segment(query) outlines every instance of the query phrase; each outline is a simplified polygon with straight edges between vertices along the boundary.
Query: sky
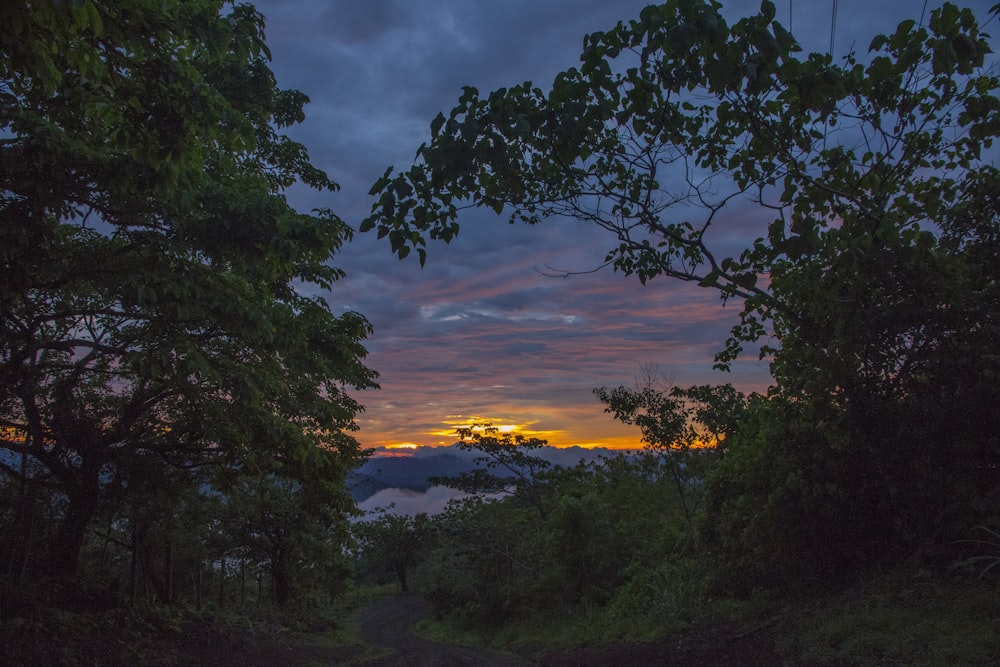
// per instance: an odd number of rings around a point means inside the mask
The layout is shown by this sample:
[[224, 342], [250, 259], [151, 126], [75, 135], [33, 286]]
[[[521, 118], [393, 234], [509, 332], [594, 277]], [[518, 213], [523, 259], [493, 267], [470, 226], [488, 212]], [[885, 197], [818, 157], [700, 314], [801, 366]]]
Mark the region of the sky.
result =
[[[450, 245], [432, 243], [423, 269], [414, 256], [400, 262], [374, 234], [357, 234], [334, 261], [348, 274], [325, 297], [336, 313], [351, 310], [365, 314], [374, 328], [366, 364], [379, 373], [381, 389], [356, 396], [365, 407], [356, 436], [365, 447], [451, 445], [457, 428], [480, 420], [560, 446], [635, 448], [641, 438], [636, 428], [616, 423], [592, 394], [595, 387], [636, 384], [652, 368], [666, 381], [679, 386], [731, 382], [742, 391], [764, 391], [770, 382], [767, 363], [750, 354], [727, 373], [712, 370], [713, 360], [738, 317], [739, 303], [723, 306], [714, 292], [663, 278], [645, 284], [609, 270], [562, 279], [545, 276], [547, 268], [584, 272], [598, 266], [613, 240], [604, 232], [578, 221], [562, 220], [534, 227], [512, 226], [490, 212], [474, 211], [459, 220], [462, 232]], [[292, 188], [288, 200], [301, 211], [328, 206], [355, 228], [371, 209], [370, 187], [389, 165], [406, 170], [420, 144], [430, 138], [429, 124], [438, 112], [451, 110], [466, 84], [485, 92], [529, 80], [546, 90], [557, 72], [577, 65], [584, 35], [636, 17], [647, 1], [623, 0], [261, 0], [254, 3], [265, 16], [267, 41], [279, 87], [300, 90], [310, 97], [305, 122], [287, 133], [308, 148], [312, 161], [342, 186], [336, 194]], [[904, 18], [920, 18], [923, 0], [775, 0], [778, 20], [790, 28], [806, 51], [829, 51], [833, 22], [834, 54], [843, 56], [852, 46], [863, 53], [875, 33], [889, 33]], [[724, 13], [730, 22], [758, 11], [758, 0], [724, 2]], [[718, 226], [739, 241], [740, 210]], [[994, 0], [967, 2], [982, 18]], [[930, 0], [926, 12], [942, 3]]]

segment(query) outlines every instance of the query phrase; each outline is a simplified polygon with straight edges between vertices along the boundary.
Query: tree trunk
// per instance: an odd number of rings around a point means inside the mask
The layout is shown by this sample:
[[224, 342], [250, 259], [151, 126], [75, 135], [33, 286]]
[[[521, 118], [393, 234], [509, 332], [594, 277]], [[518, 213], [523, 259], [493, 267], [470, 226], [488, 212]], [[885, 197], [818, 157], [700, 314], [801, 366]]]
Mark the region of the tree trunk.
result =
[[225, 597], [225, 582], [226, 578], [225, 559], [224, 557], [220, 559], [220, 570], [219, 593], [218, 605], [221, 610], [224, 607]]
[[28, 457], [26, 453], [22, 453], [20, 471], [21, 476], [16, 514], [16, 519], [13, 525], [17, 531], [16, 535], [11, 535], [7, 543], [10, 547], [9, 556], [10, 571], [13, 575], [15, 581], [19, 583], [25, 579], [28, 571], [34, 539], [34, 530], [37, 523], [36, 517], [35, 488], [34, 480], [29, 478], [28, 471]]
[[51, 572], [54, 577], [68, 583], [76, 584], [79, 566], [79, 559], [89, 525], [97, 510], [98, 502], [99, 486], [95, 476], [92, 484], [85, 483], [67, 492], [68, 498], [68, 507], [58, 531], [50, 558]]
[[129, 594], [130, 604], [135, 604], [136, 600], [138, 576], [138, 531], [133, 523], [130, 547], [130, 577]]
[[408, 584], [408, 568], [406, 563], [402, 561], [397, 561], [396, 566], [396, 571], [399, 584], [402, 593], [409, 593]]
[[202, 588], [202, 570], [203, 568], [202, 563], [198, 561], [195, 572], [191, 572], [191, 574], [194, 596], [194, 601], [195, 609], [200, 609]]
[[166, 562], [165, 581], [165, 603], [169, 604], [173, 602], [174, 574], [173, 559], [174, 549], [172, 539], [168, 539], [165, 557]]
[[11, 540], [13, 550], [11, 571], [14, 575], [15, 581], [22, 582], [27, 578], [29, 566], [36, 539], [35, 529], [39, 522], [34, 490], [32, 481], [28, 481], [21, 486], [29, 487], [22, 497], [21, 504], [17, 515], [18, 519], [17, 525], [19, 529], [18, 540]]
[[281, 547], [277, 547], [272, 551], [271, 560], [271, 569], [274, 591], [274, 596], [276, 604], [280, 606], [287, 604], [291, 597], [291, 579], [289, 569], [289, 565], [290, 557], [287, 549]]

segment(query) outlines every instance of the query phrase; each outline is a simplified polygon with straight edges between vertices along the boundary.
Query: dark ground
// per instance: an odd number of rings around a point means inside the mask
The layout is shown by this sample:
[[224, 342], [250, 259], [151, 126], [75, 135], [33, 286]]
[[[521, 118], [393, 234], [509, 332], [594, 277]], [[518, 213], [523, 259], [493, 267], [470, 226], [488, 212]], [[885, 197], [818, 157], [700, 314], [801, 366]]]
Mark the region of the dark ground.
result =
[[745, 627], [714, 627], [656, 642], [623, 643], [579, 649], [568, 652], [521, 655], [444, 644], [420, 637], [412, 631], [413, 624], [430, 613], [429, 603], [418, 595], [404, 595], [381, 599], [362, 608], [357, 614], [361, 638], [367, 646], [324, 648], [309, 643], [307, 639], [292, 635], [271, 637], [234, 644], [193, 637], [177, 664], [186, 666], [241, 667], [313, 667], [341, 665], [360, 667], [514, 667], [524, 665], [563, 667], [606, 666], [723, 667], [807, 667], [781, 655], [776, 648], [776, 639], [781, 630], [777, 622], [767, 622]]
[[365, 607], [358, 614], [361, 638], [369, 645], [381, 649], [385, 655], [370, 661], [358, 663], [367, 667], [401, 667], [405, 666], [422, 667], [515, 667], [534, 664], [517, 655], [439, 643], [418, 636], [412, 630], [413, 624], [431, 613], [430, 603], [418, 595], [404, 595], [380, 600]]

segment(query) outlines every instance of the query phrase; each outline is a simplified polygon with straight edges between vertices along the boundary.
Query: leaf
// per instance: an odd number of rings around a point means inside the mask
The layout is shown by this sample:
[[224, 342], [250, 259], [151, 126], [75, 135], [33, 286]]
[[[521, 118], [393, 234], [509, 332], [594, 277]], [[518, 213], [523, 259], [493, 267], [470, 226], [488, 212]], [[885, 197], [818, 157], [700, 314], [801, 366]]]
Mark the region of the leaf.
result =
[[436, 117], [432, 121], [430, 126], [431, 132], [432, 137], [436, 138], [438, 135], [446, 120], [444, 114], [439, 112]]
[[385, 189], [387, 185], [391, 182], [390, 176], [394, 169], [390, 166], [385, 171], [382, 176], [378, 178], [369, 191], [368, 194], [372, 196], [376, 195], [380, 192]]
[[397, 196], [401, 199], [406, 198], [413, 194], [414, 190], [413, 186], [409, 183], [401, 178], [397, 178], [393, 183], [393, 187]]
[[734, 282], [741, 287], [748, 290], [753, 290], [756, 286], [759, 277], [754, 273], [750, 273], [744, 273], [734, 277]]
[[720, 276], [720, 271], [713, 270], [701, 279], [698, 283], [698, 287], [714, 287], [718, 285], [718, 279]]

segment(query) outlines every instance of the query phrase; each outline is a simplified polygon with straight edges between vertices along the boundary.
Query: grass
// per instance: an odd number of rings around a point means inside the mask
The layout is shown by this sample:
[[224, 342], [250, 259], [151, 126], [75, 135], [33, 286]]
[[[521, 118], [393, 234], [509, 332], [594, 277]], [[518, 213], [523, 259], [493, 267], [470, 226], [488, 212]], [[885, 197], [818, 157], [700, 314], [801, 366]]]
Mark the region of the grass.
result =
[[978, 582], [950, 582], [896, 574], [819, 603], [812, 611], [802, 614], [790, 629], [786, 643], [788, 651], [810, 662], [869, 666], [904, 665], [908, 667], [982, 667], [1000, 664], [1000, 593], [996, 586]]
[[762, 605], [760, 600], [743, 601], [725, 598], [699, 604], [697, 610], [668, 608], [645, 609], [629, 606], [627, 610], [615, 605], [600, 606], [584, 605], [574, 609], [536, 613], [525, 617], [508, 619], [504, 623], [481, 627], [468, 627], [463, 614], [457, 612], [453, 617], [429, 618], [421, 621], [416, 628], [420, 634], [435, 641], [472, 647], [483, 647], [503, 650], [529, 647], [531, 652], [561, 652], [585, 646], [655, 641], [689, 630], [703, 624], [734, 623], [756, 616]]
[[532, 648], [540, 652], [565, 650], [580, 646], [662, 640], [679, 632], [702, 633], [714, 627], [759, 628], [776, 640], [779, 650], [795, 664], [831, 664], [858, 667], [985, 667], [1000, 664], [1000, 585], [972, 578], [961, 580], [934, 577], [924, 573], [894, 572], [838, 594], [779, 601], [766, 599], [705, 601], [697, 614], [642, 616], [640, 609], [624, 617], [611, 608], [583, 608], [567, 614], [538, 615], [482, 630], [461, 628], [461, 619], [427, 619], [418, 628], [423, 635], [446, 643], [497, 648]]
[[332, 664], [326, 655], [338, 655], [338, 664], [345, 664], [350, 659], [369, 659], [369, 649], [361, 640], [353, 616], [354, 610], [370, 601], [386, 595], [387, 589], [355, 586], [329, 605], [279, 609], [268, 606], [227, 607], [222, 609], [207, 604], [198, 609], [182, 605], [166, 605], [113, 609], [99, 612], [77, 613], [36, 605], [28, 615], [5, 618], [0, 625], [0, 665], [60, 665], [71, 667], [97, 665], [142, 665], [169, 667], [180, 664], [194, 664], [191, 660], [205, 654], [201, 664], [230, 664], [226, 660], [239, 661], [240, 654], [295, 652], [294, 664], [306, 667]]
[[431, 640], [460, 646], [479, 647], [489, 644], [488, 638], [478, 631], [466, 629], [442, 619], [432, 617], [420, 620], [414, 628], [419, 635]]
[[[961, 580], [897, 571], [835, 595], [778, 601], [761, 598], [744, 601], [730, 599], [702, 600], [695, 612], [676, 602], [677, 583], [662, 590], [669, 604], [644, 608], [637, 605], [589, 607], [532, 616], [485, 629], [462, 628], [461, 617], [421, 620], [417, 632], [431, 639], [457, 645], [514, 649], [521, 653], [558, 652], [582, 646], [662, 640], [681, 631], [708, 638], [713, 627], [761, 628], [794, 664], [828, 664], [879, 667], [983, 667], [1000, 664], [1000, 583], [971, 575]], [[0, 628], [0, 661], [6, 664], [121, 665], [127, 664], [170, 665], [180, 656], [171, 650], [191, 645], [209, 654], [223, 645], [227, 651], [297, 651], [298, 665], [331, 664], [326, 656], [336, 654], [340, 665], [376, 658], [361, 641], [352, 613], [363, 604], [396, 593], [395, 588], [365, 586], [346, 591], [333, 605], [295, 611], [264, 608], [190, 609], [171, 607], [111, 611], [84, 615], [44, 608], [30, 618], [10, 618]]]

